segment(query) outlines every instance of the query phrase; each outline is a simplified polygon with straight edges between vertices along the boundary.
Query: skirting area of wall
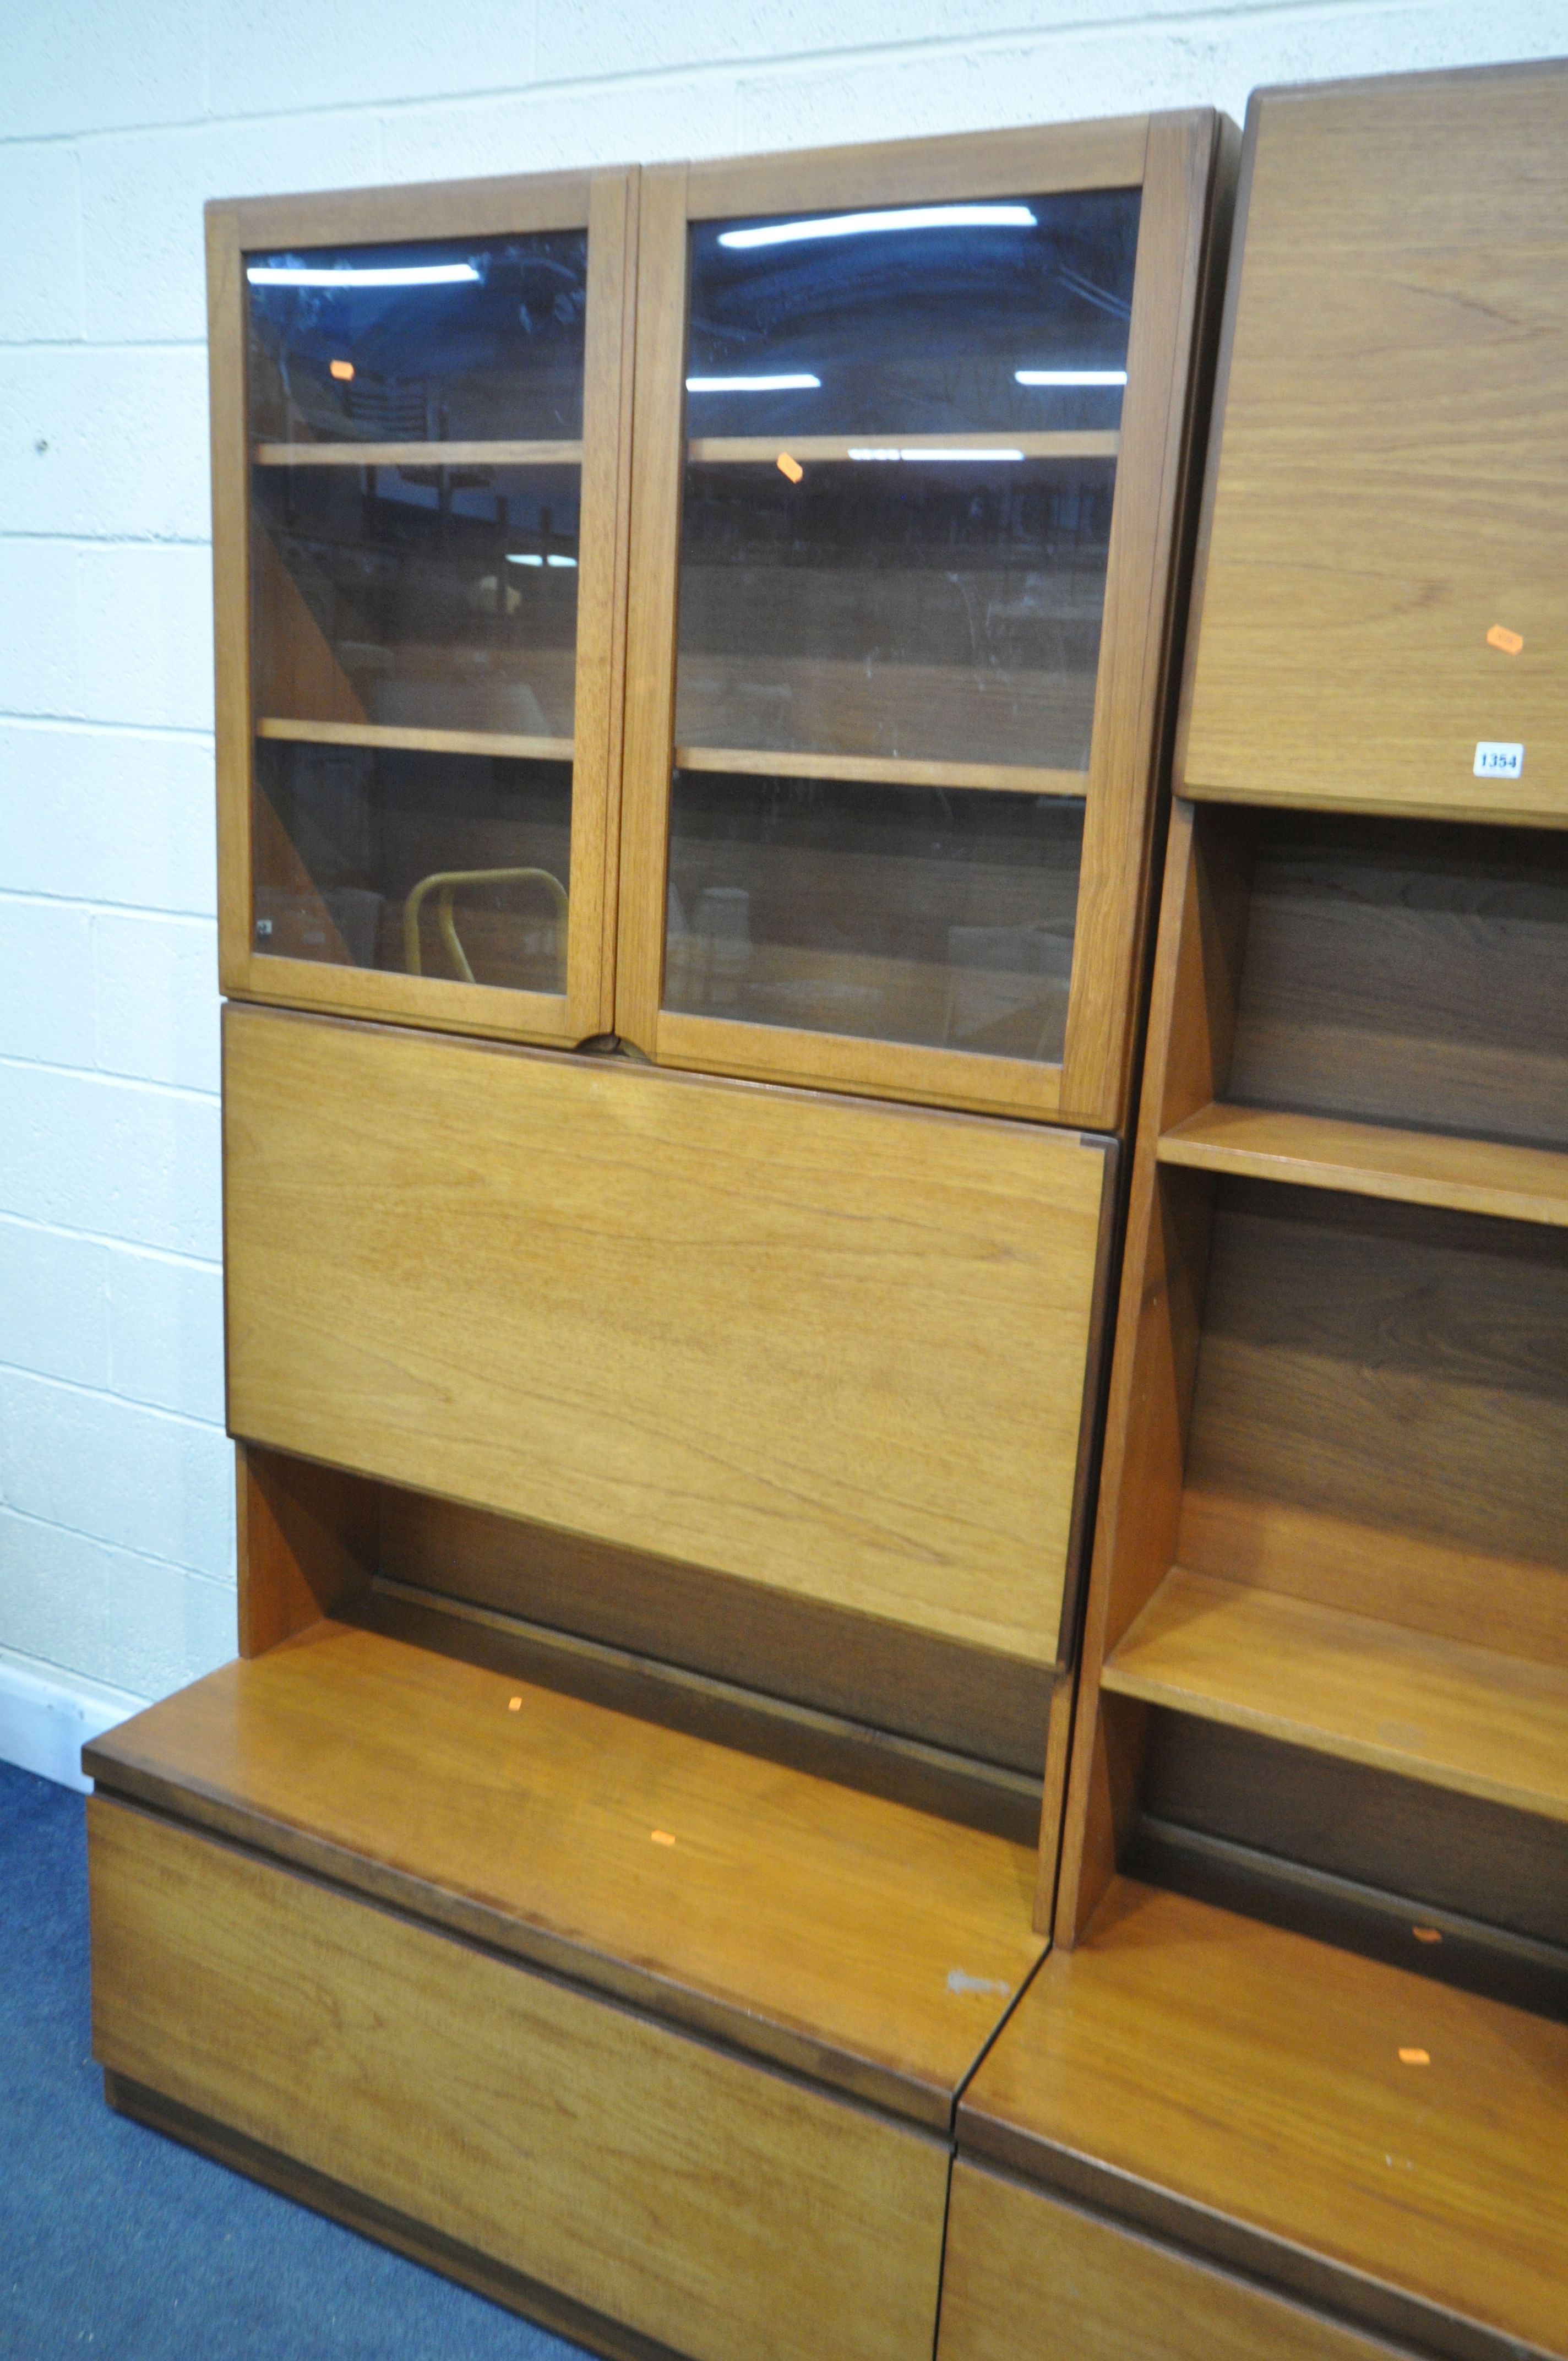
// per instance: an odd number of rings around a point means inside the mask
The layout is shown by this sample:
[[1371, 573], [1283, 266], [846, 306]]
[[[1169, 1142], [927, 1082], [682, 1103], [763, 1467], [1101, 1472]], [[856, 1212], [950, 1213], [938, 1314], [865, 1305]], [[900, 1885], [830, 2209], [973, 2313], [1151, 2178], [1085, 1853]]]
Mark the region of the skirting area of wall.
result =
[[0, 1760], [82, 1792], [90, 1792], [92, 1783], [82, 1775], [79, 1763], [82, 1746], [142, 1709], [144, 1700], [60, 1672], [0, 1653]]

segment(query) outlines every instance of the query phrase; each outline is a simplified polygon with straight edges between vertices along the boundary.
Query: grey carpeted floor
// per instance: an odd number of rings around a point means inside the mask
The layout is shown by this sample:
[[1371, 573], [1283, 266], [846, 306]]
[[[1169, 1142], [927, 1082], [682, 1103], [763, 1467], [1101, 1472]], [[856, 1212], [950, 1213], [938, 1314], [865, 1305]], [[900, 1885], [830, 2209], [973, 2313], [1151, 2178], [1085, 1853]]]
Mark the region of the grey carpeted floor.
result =
[[107, 2110], [89, 2052], [89, 1999], [83, 1819], [82, 1796], [0, 1763], [0, 2356], [6, 2361], [41, 2361], [94, 2352], [109, 2361], [572, 2361], [575, 2349], [475, 2296]]

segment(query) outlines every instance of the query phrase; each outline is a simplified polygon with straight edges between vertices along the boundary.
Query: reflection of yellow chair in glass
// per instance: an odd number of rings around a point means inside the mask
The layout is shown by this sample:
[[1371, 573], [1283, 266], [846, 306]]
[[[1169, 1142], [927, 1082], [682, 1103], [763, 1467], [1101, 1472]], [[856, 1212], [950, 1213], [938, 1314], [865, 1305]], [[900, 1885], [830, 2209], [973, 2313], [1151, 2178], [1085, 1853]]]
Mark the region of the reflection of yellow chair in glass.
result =
[[437, 894], [436, 915], [441, 936], [463, 981], [471, 983], [477, 982], [456, 932], [453, 906], [455, 890], [464, 885], [537, 881], [548, 888], [554, 899], [557, 928], [558, 956], [564, 972], [566, 947], [565, 918], [568, 907], [568, 894], [558, 879], [543, 869], [527, 866], [482, 869], [431, 873], [412, 887], [404, 906], [404, 942], [406, 972], [417, 976], [422, 974], [420, 924], [422, 902], [433, 891]]

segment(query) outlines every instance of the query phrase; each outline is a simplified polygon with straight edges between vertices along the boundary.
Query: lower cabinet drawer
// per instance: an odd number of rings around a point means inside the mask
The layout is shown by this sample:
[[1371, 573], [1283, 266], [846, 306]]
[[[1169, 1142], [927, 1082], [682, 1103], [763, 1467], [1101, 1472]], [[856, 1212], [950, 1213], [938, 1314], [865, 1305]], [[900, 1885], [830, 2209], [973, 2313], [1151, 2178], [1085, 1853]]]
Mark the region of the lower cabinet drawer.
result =
[[1395, 2348], [1001, 2174], [959, 2159], [953, 2172], [937, 2361], [1397, 2361]]
[[936, 2314], [949, 2156], [941, 2142], [177, 1825], [100, 1796], [90, 1801], [94, 2054], [106, 2069], [697, 2361], [929, 2361]]

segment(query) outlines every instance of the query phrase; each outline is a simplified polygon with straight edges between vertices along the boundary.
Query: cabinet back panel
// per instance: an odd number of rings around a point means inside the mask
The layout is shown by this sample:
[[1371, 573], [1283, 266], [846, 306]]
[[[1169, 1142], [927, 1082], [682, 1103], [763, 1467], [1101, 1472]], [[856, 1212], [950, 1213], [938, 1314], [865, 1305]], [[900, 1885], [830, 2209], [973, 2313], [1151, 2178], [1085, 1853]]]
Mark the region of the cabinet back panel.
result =
[[[1371, 810], [1568, 819], [1568, 720], [1558, 657], [1568, 625], [1568, 581], [1561, 557], [1568, 514], [1568, 68], [1530, 66], [1266, 93], [1253, 103], [1250, 187], [1205, 575], [1182, 792]], [[1480, 741], [1523, 745], [1519, 775], [1475, 776]], [[1487, 641], [1498, 625], [1522, 642], [1513, 653]]]
[[1563, 1518], [1568, 1473], [1568, 1235], [1506, 1222], [1258, 1183], [1222, 1181], [1218, 1191], [1178, 1554], [1185, 1566], [1510, 1653], [1568, 1664], [1568, 1580]]
[[[1194, 1716], [1157, 1708], [1151, 1715], [1142, 1798], [1143, 1811], [1162, 1821], [1367, 1887], [1568, 1948], [1568, 1825]], [[1411, 1950], [1406, 1964], [1442, 1967]]]
[[229, 1422], [247, 1439], [1041, 1664], [1056, 1662], [1078, 1512], [1109, 1164], [1107, 1143], [1008, 1125], [659, 1074], [619, 1061], [554, 1058], [232, 1006], [225, 1036]]
[[1319, 815], [1267, 815], [1258, 828], [1229, 1097], [1240, 1103], [1550, 1146], [1568, 1143], [1568, 837], [1550, 832], [1401, 823]]
[[757, 1689], [762, 1693], [1037, 1775], [1043, 1769], [1051, 1683], [1049, 1672], [997, 1652], [970, 1648], [696, 1567], [679, 1565], [581, 1537], [387, 1486], [380, 1505], [380, 1571], [397, 1581]]

